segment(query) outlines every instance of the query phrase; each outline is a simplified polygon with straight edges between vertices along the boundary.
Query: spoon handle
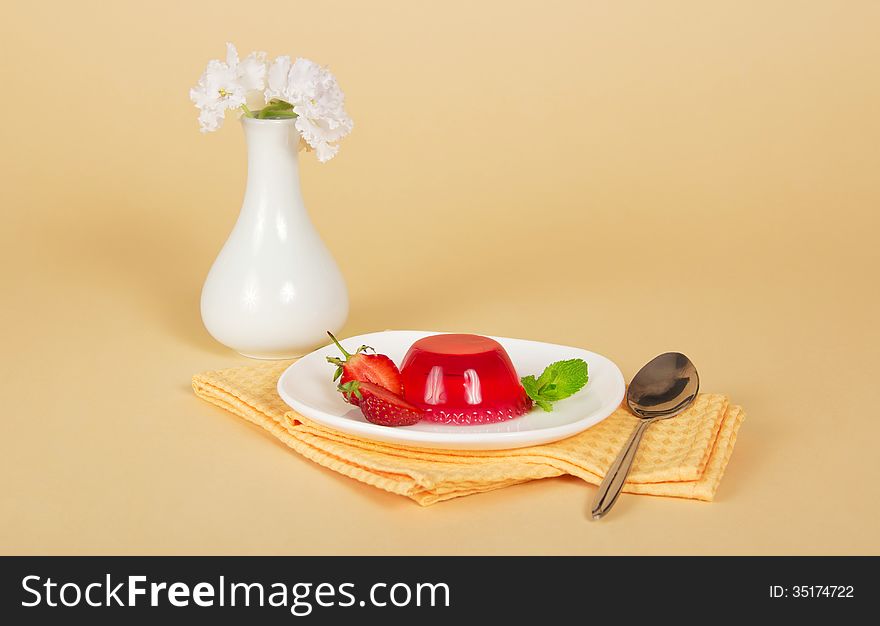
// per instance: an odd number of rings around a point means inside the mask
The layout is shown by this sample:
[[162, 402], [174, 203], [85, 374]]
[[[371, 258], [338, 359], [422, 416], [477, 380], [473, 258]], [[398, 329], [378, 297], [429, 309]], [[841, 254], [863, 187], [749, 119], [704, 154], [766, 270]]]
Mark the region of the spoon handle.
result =
[[592, 516], [593, 521], [600, 519], [611, 510], [619, 496], [630, 470], [644, 432], [654, 420], [648, 419], [640, 419], [638, 424], [633, 430], [628, 440], [609, 469], [600, 485], [593, 501]]

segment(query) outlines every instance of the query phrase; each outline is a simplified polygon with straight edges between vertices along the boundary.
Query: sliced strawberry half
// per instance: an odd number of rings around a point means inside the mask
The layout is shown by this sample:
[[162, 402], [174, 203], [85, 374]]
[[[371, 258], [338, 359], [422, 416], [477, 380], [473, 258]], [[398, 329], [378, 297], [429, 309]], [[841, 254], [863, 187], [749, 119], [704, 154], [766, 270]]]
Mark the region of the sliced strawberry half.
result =
[[[327, 357], [328, 362], [337, 366], [334, 376], [333, 381], [339, 380], [340, 386], [352, 381], [372, 383], [380, 386], [395, 394], [402, 396], [403, 392], [403, 386], [400, 371], [391, 359], [387, 355], [364, 353], [368, 350], [375, 352], [371, 347], [361, 345], [353, 355], [346, 351], [332, 333], [327, 333], [344, 356], [344, 360], [336, 357]], [[359, 400], [356, 396], [352, 396], [352, 404], [359, 405]]]
[[413, 425], [421, 419], [423, 412], [417, 407], [405, 401], [402, 397], [391, 392], [385, 388], [369, 382], [352, 381], [339, 385], [339, 389], [348, 401], [358, 405], [368, 421], [383, 426], [402, 426]]

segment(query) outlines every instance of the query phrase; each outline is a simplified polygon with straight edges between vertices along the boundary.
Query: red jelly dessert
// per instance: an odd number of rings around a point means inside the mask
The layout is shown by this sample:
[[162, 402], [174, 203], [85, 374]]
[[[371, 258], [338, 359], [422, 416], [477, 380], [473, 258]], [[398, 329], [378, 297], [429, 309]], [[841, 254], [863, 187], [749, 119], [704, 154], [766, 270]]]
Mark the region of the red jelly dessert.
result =
[[405, 399], [424, 411], [423, 420], [455, 424], [480, 424], [504, 421], [527, 413], [532, 407], [532, 402], [523, 388], [512, 363], [504, 348], [496, 341], [483, 336], [468, 334], [445, 334], [426, 337], [415, 342], [404, 357], [401, 369]]

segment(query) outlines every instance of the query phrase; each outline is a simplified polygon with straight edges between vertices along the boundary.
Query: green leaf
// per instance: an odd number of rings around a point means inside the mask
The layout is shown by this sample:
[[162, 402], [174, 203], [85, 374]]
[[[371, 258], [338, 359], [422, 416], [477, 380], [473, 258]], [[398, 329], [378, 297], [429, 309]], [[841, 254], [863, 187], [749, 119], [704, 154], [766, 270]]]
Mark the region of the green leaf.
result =
[[350, 381], [343, 384], [338, 385], [337, 389], [342, 392], [345, 397], [349, 402], [351, 399], [351, 394], [355, 395], [359, 399], [363, 399], [362, 393], [359, 388], [359, 381]]
[[284, 109], [292, 109], [293, 105], [285, 101], [275, 98], [274, 98], [269, 101], [268, 107]]
[[572, 359], [553, 363], [547, 367], [538, 380], [539, 389], [543, 395], [552, 400], [559, 400], [569, 397], [581, 389], [586, 383], [588, 379], [588, 367], [586, 362], [580, 359]]
[[265, 119], [280, 118], [284, 119], [297, 117], [296, 113], [292, 112], [293, 105], [285, 101], [277, 99], [272, 99], [268, 104], [256, 113], [256, 117], [259, 119]]
[[532, 374], [521, 379], [521, 382], [525, 390], [530, 397], [535, 398], [538, 394], [538, 385], [536, 379]]
[[291, 110], [273, 109], [265, 108], [258, 114], [258, 118], [263, 119], [291, 119], [299, 116]]
[[552, 412], [552, 403], [541, 399], [535, 401], [536, 405], [546, 412]]
[[540, 408], [546, 411], [550, 411], [554, 402], [570, 397], [582, 389], [588, 380], [588, 364], [581, 359], [572, 359], [555, 362], [548, 366], [537, 379], [532, 375], [522, 377], [521, 382], [526, 392]]

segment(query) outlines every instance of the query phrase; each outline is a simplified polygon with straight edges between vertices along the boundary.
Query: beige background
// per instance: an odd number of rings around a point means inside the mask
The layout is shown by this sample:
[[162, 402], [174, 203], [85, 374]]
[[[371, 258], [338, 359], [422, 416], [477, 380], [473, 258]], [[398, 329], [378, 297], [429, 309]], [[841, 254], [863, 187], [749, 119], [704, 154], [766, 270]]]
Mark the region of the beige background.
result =
[[[879, 554], [877, 366], [880, 176], [880, 2], [786, 2], [286, 2], [267, 5], [215, 2], [6, 3], [0, 23], [2, 70], [0, 281], [0, 394], [0, 553], [218, 553]], [[197, 312], [200, 285], [239, 210], [245, 177], [243, 136], [234, 121], [212, 136], [200, 136], [187, 90], [228, 38], [247, 50], [308, 56], [331, 66], [345, 90], [356, 130], [329, 165], [303, 158], [302, 179], [307, 207], [350, 282], [353, 310], [344, 335], [394, 327], [469, 331], [576, 344], [607, 354], [631, 376], [645, 360], [666, 349], [686, 351], [700, 367], [705, 390], [727, 393], [749, 413], [714, 504], [625, 496], [604, 524], [586, 521], [593, 488], [573, 479], [551, 479], [422, 509], [408, 500], [363, 486], [303, 460], [258, 430], [193, 397], [189, 384], [192, 373], [246, 362], [209, 338]], [[475, 266], [483, 279], [464, 279]]]

